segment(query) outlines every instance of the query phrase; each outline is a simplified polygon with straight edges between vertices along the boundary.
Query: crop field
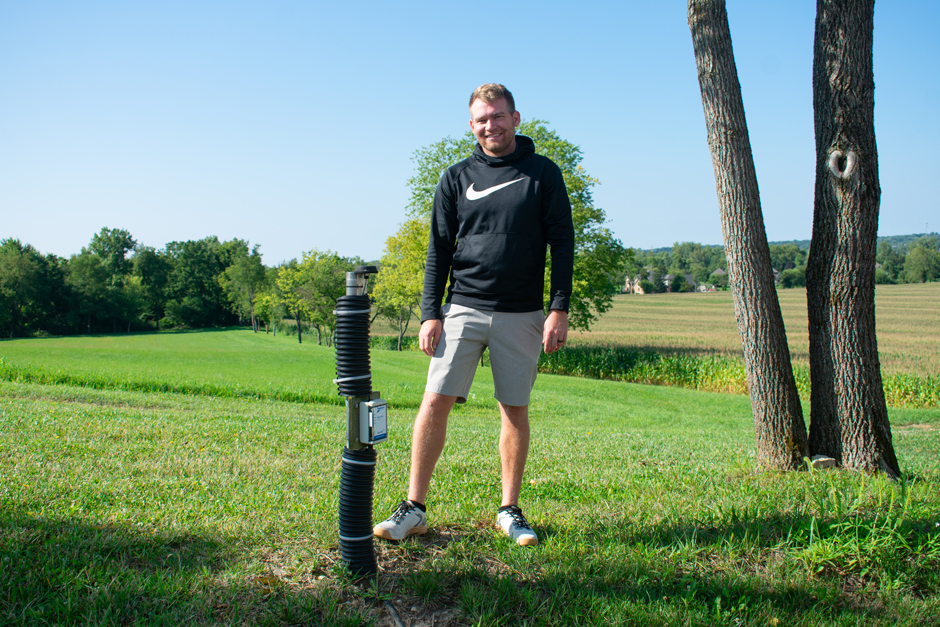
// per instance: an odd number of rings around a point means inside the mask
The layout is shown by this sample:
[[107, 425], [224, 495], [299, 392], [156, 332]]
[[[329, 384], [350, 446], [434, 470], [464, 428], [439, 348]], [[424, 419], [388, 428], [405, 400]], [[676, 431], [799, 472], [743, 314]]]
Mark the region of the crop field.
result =
[[[630, 295], [617, 296], [612, 310], [601, 317], [590, 332], [572, 332], [572, 340], [587, 344], [622, 345], [653, 349], [657, 351], [738, 357], [742, 354], [740, 334], [737, 329], [731, 291], [706, 293]], [[876, 324], [881, 365], [884, 374], [908, 374], [922, 376], [940, 375], [940, 282], [922, 284], [878, 285], [876, 291]], [[809, 366], [809, 347], [806, 293], [804, 289], [782, 289], [777, 292], [786, 328], [792, 359], [797, 365]]]
[[[0, 624], [21, 625], [551, 625], [937, 625], [940, 614], [940, 408], [890, 408], [894, 444], [905, 477], [899, 482], [839, 470], [775, 473], [755, 468], [753, 430], [747, 396], [541, 374], [532, 399], [533, 441], [520, 503], [542, 539], [538, 547], [519, 548], [499, 533], [494, 520], [499, 497], [498, 423], [489, 369], [479, 369], [470, 400], [451, 417], [448, 441], [429, 495], [430, 533], [401, 543], [377, 542], [378, 578], [353, 581], [342, 567], [337, 538], [338, 484], [345, 418], [333, 385], [333, 350], [285, 337], [228, 330], [0, 341]], [[412, 419], [423, 389], [428, 359], [418, 352], [372, 351], [373, 385], [390, 401], [390, 441], [380, 445], [373, 518], [384, 518], [405, 495]]]

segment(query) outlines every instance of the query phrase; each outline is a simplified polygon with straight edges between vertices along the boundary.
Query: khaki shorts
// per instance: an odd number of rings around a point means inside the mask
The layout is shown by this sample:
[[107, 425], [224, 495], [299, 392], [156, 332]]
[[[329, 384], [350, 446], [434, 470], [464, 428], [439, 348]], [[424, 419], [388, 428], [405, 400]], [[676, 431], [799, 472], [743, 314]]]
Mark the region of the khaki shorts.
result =
[[530, 394], [537, 376], [537, 363], [541, 348], [544, 314], [540, 311], [520, 313], [483, 311], [449, 303], [444, 307], [443, 333], [429, 368], [426, 391], [457, 397], [457, 403], [464, 403], [470, 390], [476, 368], [484, 349], [488, 346], [496, 399], [502, 404], [512, 406], [525, 406], [529, 404]]

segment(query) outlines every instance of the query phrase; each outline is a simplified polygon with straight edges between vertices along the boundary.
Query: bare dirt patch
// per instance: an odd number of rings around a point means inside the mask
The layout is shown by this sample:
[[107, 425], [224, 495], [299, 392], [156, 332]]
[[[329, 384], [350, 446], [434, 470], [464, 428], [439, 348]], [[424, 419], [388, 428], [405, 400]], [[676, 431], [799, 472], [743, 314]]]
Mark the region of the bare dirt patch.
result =
[[[249, 578], [252, 584], [269, 589], [279, 585], [297, 592], [320, 594], [328, 592], [340, 599], [340, 603], [351, 612], [357, 612], [375, 619], [377, 627], [461, 627], [471, 624], [459, 607], [457, 601], [444, 586], [431, 598], [417, 595], [403, 580], [430, 566], [461, 533], [455, 529], [440, 528], [398, 543], [376, 540], [374, 545], [379, 571], [375, 579], [351, 579], [344, 569], [339, 548], [335, 547], [317, 552], [310, 560], [315, 563], [298, 568], [295, 557], [288, 551], [269, 552], [261, 557], [267, 569], [264, 573]], [[506, 569], [505, 565], [486, 564], [495, 571]]]

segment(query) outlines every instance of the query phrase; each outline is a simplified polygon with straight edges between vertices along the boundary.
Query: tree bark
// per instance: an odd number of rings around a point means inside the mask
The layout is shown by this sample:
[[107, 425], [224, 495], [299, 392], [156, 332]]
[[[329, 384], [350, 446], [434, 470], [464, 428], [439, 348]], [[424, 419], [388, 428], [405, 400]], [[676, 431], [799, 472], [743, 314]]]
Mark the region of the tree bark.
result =
[[874, 0], [818, 0], [813, 69], [814, 117], [816, 148], [816, 178], [812, 243], [806, 271], [810, 341], [811, 397], [810, 446], [812, 453], [829, 455], [845, 467], [865, 471], [882, 471], [895, 478], [901, 475], [893, 447], [881, 375], [875, 328], [874, 282], [880, 191], [874, 124], [874, 89], [872, 51]]
[[760, 203], [758, 186], [747, 129], [743, 102], [735, 65], [724, 0], [689, 0], [688, 19], [692, 37], [719, 202], [723, 235], [737, 322], [743, 345], [747, 380], [756, 433], [758, 466], [769, 469], [800, 469], [808, 453], [806, 429], [793, 373], [783, 320], [778, 301]]

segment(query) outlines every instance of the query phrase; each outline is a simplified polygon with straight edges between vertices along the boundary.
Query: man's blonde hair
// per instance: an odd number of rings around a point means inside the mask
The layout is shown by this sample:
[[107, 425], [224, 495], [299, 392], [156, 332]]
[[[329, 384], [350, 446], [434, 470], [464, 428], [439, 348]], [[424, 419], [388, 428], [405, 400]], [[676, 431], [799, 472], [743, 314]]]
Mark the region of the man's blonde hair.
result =
[[475, 101], [479, 99], [486, 103], [491, 104], [501, 99], [506, 99], [511, 114], [515, 112], [514, 100], [512, 94], [504, 85], [496, 83], [488, 83], [482, 85], [475, 89], [471, 95], [469, 105], [467, 106], [472, 106]]

